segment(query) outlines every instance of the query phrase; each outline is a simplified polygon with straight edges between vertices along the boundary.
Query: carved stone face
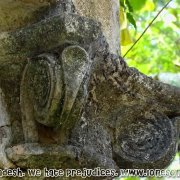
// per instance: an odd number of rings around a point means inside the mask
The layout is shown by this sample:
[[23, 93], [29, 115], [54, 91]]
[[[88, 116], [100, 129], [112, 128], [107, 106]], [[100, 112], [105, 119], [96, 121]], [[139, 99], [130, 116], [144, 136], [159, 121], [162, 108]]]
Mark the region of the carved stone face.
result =
[[[135, 168], [162, 168], [170, 162], [176, 150], [176, 142], [177, 134], [175, 126], [176, 122], [172, 122], [170, 117], [180, 114], [180, 102], [175, 100], [179, 98], [179, 90], [154, 81], [132, 68], [129, 68], [121, 57], [111, 54], [108, 45], [101, 31], [100, 24], [92, 20], [64, 10], [54, 17], [50, 12], [48, 17], [36, 23], [26, 26], [26, 25], [35, 21], [26, 21], [24, 17], [20, 18], [12, 16], [14, 12], [10, 13], [9, 20], [10, 25], [16, 18], [19, 20], [14, 26], [4, 26], [4, 20], [0, 25], [1, 29], [15, 31], [1, 32], [0, 39], [0, 113], [1, 128], [0, 129], [1, 145], [0, 167], [11, 167], [15, 164], [23, 168], [41, 168], [45, 167], [67, 168], [70, 163], [74, 167], [97, 167], [118, 168], [125, 165]], [[42, 7], [38, 1], [18, 1], [18, 5], [33, 6]], [[7, 7], [10, 0], [2, 4]], [[47, 3], [43, 1], [43, 6]], [[23, 26], [25, 28], [17, 29]]]

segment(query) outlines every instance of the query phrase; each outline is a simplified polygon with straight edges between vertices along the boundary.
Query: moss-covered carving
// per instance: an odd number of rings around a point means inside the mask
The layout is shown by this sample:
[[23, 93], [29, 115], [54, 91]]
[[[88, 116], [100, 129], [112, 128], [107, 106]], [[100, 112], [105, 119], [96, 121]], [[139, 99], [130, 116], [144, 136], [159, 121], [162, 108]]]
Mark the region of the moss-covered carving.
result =
[[[98, 166], [108, 168], [163, 168], [170, 163], [175, 153], [178, 134], [176, 125], [180, 115], [180, 89], [156, 81], [144, 75], [133, 68], [128, 67], [124, 60], [116, 54], [112, 54], [99, 22], [77, 15], [72, 2], [63, 0], [49, 6], [49, 11], [44, 18], [33, 24], [11, 31], [0, 33], [0, 87], [3, 93], [3, 101], [0, 95], [0, 111], [4, 114], [0, 115], [1, 127], [1, 143], [2, 157], [0, 163], [1, 167], [19, 166], [25, 168], [36, 166], [40, 168], [47, 165], [56, 168], [66, 168], [69, 161], [72, 168], [85, 167], [93, 168]], [[3, 118], [6, 113], [6, 118]]]

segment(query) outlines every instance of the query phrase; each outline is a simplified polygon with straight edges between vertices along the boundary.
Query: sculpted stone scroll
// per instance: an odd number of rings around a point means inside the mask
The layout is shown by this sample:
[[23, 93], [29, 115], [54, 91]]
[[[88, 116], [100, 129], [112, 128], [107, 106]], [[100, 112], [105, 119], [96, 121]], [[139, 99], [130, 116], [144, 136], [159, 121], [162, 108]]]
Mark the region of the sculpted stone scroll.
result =
[[[59, 1], [51, 6], [47, 17], [27, 26], [10, 31], [0, 33], [0, 87], [3, 91], [0, 91], [0, 117], [1, 125], [0, 130], [1, 143], [0, 166], [4, 167], [41, 168], [45, 167], [52, 168], [80, 168], [87, 167], [123, 168], [164, 168], [171, 162], [177, 149], [178, 131], [178, 121], [180, 114], [180, 89], [154, 80], [144, 75], [134, 68], [128, 67], [125, 61], [118, 55], [111, 53], [110, 49], [99, 23], [91, 19], [77, 15], [72, 2]], [[57, 9], [62, 9], [58, 14]]]
[[29, 61], [25, 68], [21, 84], [21, 103], [23, 118], [23, 128], [26, 142], [38, 142], [38, 138], [37, 127], [36, 122], [48, 127], [57, 128], [61, 128], [61, 131], [68, 131], [68, 129], [71, 129], [78, 120], [81, 114], [85, 101], [87, 94], [87, 90], [83, 87], [82, 83], [86, 83], [87, 75], [89, 68], [90, 63], [87, 52], [82, 48], [78, 46], [67, 46], [63, 51], [60, 57], [56, 57], [52, 54], [43, 54], [34, 59]]

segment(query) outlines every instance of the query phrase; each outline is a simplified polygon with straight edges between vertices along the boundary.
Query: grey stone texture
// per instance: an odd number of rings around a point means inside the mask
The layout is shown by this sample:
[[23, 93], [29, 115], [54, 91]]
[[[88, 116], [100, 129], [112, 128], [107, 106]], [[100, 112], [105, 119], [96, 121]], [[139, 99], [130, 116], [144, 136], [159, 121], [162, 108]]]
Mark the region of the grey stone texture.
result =
[[[4, 26], [5, 20], [1, 17], [0, 25], [1, 29], [0, 36], [0, 134], [1, 143], [0, 164], [1, 168], [9, 167], [36, 168], [50, 167], [55, 168], [91, 168], [98, 167], [119, 169], [124, 168], [165, 168], [172, 160], [177, 150], [178, 132], [178, 124], [180, 113], [180, 89], [154, 80], [144, 75], [134, 68], [129, 68], [123, 58], [119, 56], [113, 45], [115, 40], [110, 41], [108, 33], [116, 33], [111, 31], [106, 23], [100, 22], [105, 10], [94, 10], [97, 17], [103, 11], [101, 19], [93, 17], [90, 11], [90, 17], [83, 17], [87, 14], [79, 9], [83, 4], [78, 1], [74, 2], [62, 0], [58, 1], [43, 1], [42, 4], [32, 0], [8, 1], [4, 3], [1, 1], [2, 6], [8, 8], [18, 7], [17, 12], [22, 13], [22, 17], [13, 17], [14, 13], [10, 11], [8, 25]], [[41, 12], [35, 19], [24, 21], [25, 13], [20, 11], [21, 7], [28, 7], [32, 5], [32, 9]], [[107, 1], [107, 7], [114, 7], [114, 2]], [[99, 6], [98, 1], [90, 1], [95, 5]], [[0, 14], [5, 14], [5, 10], [0, 9]], [[34, 17], [34, 13], [27, 11]], [[19, 22], [13, 23], [15, 18]]]

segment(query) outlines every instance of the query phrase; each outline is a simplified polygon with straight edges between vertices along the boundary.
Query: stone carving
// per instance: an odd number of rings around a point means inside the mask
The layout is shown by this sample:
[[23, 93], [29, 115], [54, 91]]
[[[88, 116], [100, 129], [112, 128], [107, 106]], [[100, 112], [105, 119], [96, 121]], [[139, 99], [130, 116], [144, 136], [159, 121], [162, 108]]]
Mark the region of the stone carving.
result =
[[[58, 58], [50, 54], [43, 54], [32, 60], [26, 65], [23, 75], [21, 86], [21, 104], [23, 116], [23, 128], [26, 142], [38, 142], [38, 136], [37, 129], [35, 121], [46, 126], [59, 128], [67, 123], [69, 129], [78, 120], [87, 95], [86, 89], [82, 86], [82, 82], [85, 83], [85, 76], [88, 71], [89, 65], [88, 55], [84, 49], [78, 46], [69, 46], [64, 49], [60, 57]], [[73, 116], [75, 120], [67, 120]], [[74, 111], [72, 110], [72, 106], [76, 110]]]
[[[34, 24], [18, 30], [10, 32], [1, 33], [0, 38], [0, 85], [5, 95], [11, 123], [7, 125], [12, 132], [12, 136], [7, 134], [10, 143], [2, 142], [2, 147], [3, 157], [11, 162], [15, 165], [24, 168], [42, 168], [45, 166], [51, 168], [67, 168], [70, 163], [72, 166], [68, 168], [83, 167], [88, 167], [90, 168], [99, 166], [109, 168], [163, 168], [170, 163], [176, 151], [178, 134], [177, 127], [177, 118], [180, 114], [180, 89], [167, 85], [154, 80], [142, 74], [135, 69], [127, 66], [124, 60], [120, 57], [111, 53], [107, 42], [101, 31], [100, 24], [92, 20], [78, 15], [73, 12], [63, 12], [62, 12]], [[0, 159], [2, 167], [6, 167], [7, 163]]]
[[[170, 119], [162, 114], [154, 113], [151, 117], [144, 119], [141, 116], [129, 122], [129, 126], [127, 127], [121, 125], [119, 129], [117, 140], [116, 144], [114, 148], [115, 153], [117, 156], [117, 160], [123, 167], [123, 163], [127, 160], [133, 162], [132, 168], [145, 168], [147, 165], [147, 168], [161, 168], [161, 161], [168, 164], [172, 159], [173, 154], [176, 152], [176, 142], [177, 140], [176, 129], [173, 123]], [[120, 161], [120, 157], [124, 157], [122, 162]], [[124, 124], [123, 120], [121, 123]], [[152, 163], [151, 165], [148, 163]]]

